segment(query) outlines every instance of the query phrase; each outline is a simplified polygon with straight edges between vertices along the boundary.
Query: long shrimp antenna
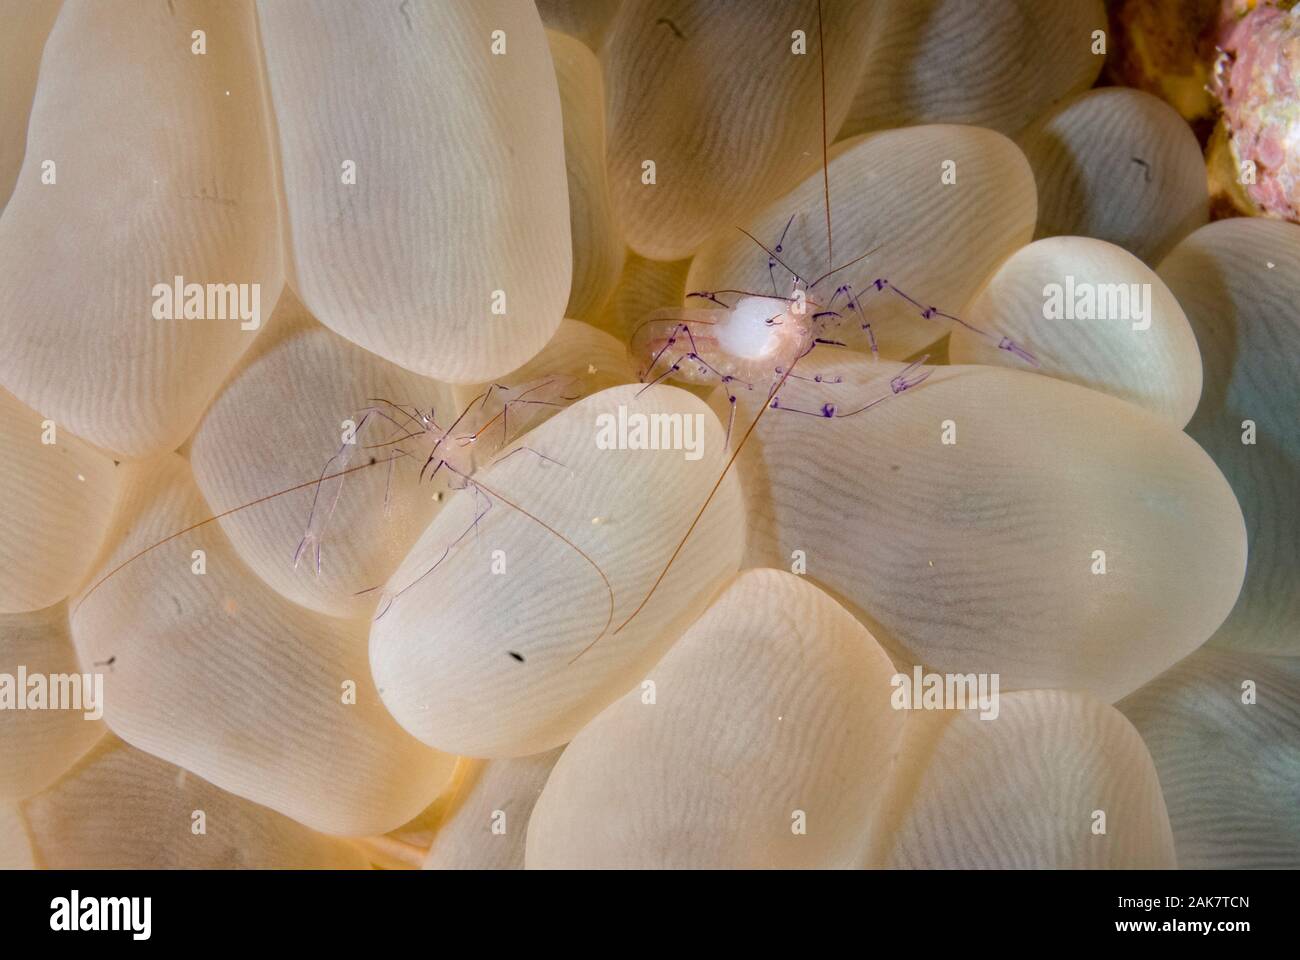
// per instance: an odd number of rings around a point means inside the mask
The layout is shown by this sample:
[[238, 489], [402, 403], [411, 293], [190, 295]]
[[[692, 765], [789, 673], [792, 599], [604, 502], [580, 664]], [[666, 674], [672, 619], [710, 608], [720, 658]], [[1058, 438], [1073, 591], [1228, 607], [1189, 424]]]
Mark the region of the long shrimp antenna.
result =
[[[711, 503], [741, 452], [774, 399], [792, 374], [797, 363], [805, 354], [801, 354], [786, 368], [770, 391], [762, 407], [742, 436], [688, 528], [644, 598], [632, 612], [613, 632], [616, 636], [642, 611], [655, 594], [693, 533], [703, 515]], [[829, 181], [828, 142], [824, 32], [821, 0], [817, 1], [823, 161], [823, 181], [828, 253], [827, 272], [817, 282], [871, 255], [876, 249], [838, 268], [834, 267]], [[797, 279], [802, 280], [799, 274], [787, 265], [777, 254], [742, 227], [738, 227], [744, 234]]]
[[822, 282], [834, 274], [857, 264], [868, 258], [881, 249], [884, 244], [879, 244], [863, 254], [839, 266], [831, 269], [819, 277], [808, 286], [809, 291], [813, 289]]
[[619, 633], [643, 610], [660, 586], [683, 549], [751, 435], [766, 412], [770, 408], [772, 399], [777, 395], [791, 375], [802, 354], [790, 364], [769, 392], [767, 399], [760, 410], [742, 436], [709, 493], [694, 517], [690, 525], [646, 595], [628, 617], [613, 631], [614, 636]]
[[287, 494], [365, 469], [390, 461], [403, 454], [398, 454], [393, 457], [373, 460], [291, 486], [213, 515], [194, 523], [143, 549], [120, 563], [93, 584], [72, 609], [73, 615], [100, 586], [122, 569], [156, 549], [184, 535], [213, 522]]
[[819, 61], [821, 90], [821, 114], [824, 194], [828, 252], [828, 272], [834, 272], [834, 267], [828, 164], [828, 137], [825, 54], [822, 9], [821, 0], [817, 0]]

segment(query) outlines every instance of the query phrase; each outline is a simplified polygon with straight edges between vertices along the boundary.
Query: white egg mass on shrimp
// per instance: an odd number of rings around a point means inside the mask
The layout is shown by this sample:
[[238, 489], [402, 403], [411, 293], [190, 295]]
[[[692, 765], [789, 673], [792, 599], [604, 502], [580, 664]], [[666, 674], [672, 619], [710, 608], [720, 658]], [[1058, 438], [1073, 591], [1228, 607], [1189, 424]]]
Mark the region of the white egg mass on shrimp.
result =
[[820, 301], [808, 295], [805, 282], [796, 280], [789, 296], [743, 292], [730, 306], [709, 291], [690, 295], [715, 302], [721, 309], [653, 310], [632, 333], [630, 352], [641, 364], [639, 375], [646, 381], [655, 380], [654, 370], [663, 369], [658, 378], [705, 384], [738, 382], [748, 388], [772, 384], [817, 342], [820, 321], [839, 314], [822, 309]]
[[720, 348], [738, 361], [757, 361], [780, 357], [792, 360], [807, 347], [811, 333], [806, 297], [801, 289], [796, 289], [795, 296], [788, 300], [756, 296], [742, 296], [715, 327], [717, 342]]

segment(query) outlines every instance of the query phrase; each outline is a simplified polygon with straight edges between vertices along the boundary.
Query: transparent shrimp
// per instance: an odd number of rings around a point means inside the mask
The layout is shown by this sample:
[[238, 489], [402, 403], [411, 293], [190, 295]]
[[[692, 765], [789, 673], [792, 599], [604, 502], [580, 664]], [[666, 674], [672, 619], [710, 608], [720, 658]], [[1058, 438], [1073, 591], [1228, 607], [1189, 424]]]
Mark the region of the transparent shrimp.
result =
[[[578, 378], [551, 376], [520, 385], [490, 384], [454, 417], [440, 424], [436, 409], [423, 410], [378, 397], [360, 416], [351, 449], [337, 453], [326, 464], [321, 476], [340, 483], [331, 488], [318, 484], [305, 533], [294, 556], [295, 566], [307, 548], [315, 550], [318, 574], [324, 530], [341, 494], [342, 475], [330, 471], [346, 470], [357, 449], [384, 452], [382, 460], [390, 466], [389, 490], [393, 471], [400, 462], [419, 466], [417, 481], [443, 481], [449, 490], [469, 490], [475, 498], [474, 518], [468, 526], [450, 542], [432, 565], [400, 589], [382, 595], [374, 619], [381, 619], [399, 597], [432, 574], [475, 530], [497, 501], [529, 518], [575, 551], [600, 577], [608, 595], [609, 611], [602, 637], [613, 618], [614, 596], [606, 574], [591, 557], [553, 526], [476, 477], [481, 468], [524, 452], [536, 458], [541, 466], [564, 466], [546, 454], [524, 445], [505, 449], [547, 415], [580, 398]], [[372, 425], [389, 428], [388, 435], [360, 439], [363, 429]], [[382, 589], [379, 585], [357, 592], [361, 597]], [[378, 456], [372, 453], [370, 462], [378, 462]]]
[[[296, 568], [305, 556], [312, 556], [318, 576], [322, 568], [323, 545], [348, 476], [363, 470], [381, 466], [389, 471], [385, 500], [386, 509], [397, 470], [405, 466], [420, 481], [444, 480], [450, 490], [470, 490], [476, 501], [475, 520], [444, 550], [443, 557], [411, 583], [382, 599], [376, 619], [403, 593], [433, 572], [448, 555], [468, 537], [496, 501], [530, 519], [577, 552], [602, 580], [608, 594], [609, 612], [602, 636], [613, 619], [614, 597], [609, 580], [599, 565], [564, 534], [520, 504], [474, 477], [483, 467], [523, 452], [535, 456], [540, 464], [563, 466], [543, 453], [523, 445], [506, 449], [543, 419], [581, 397], [581, 383], [576, 377], [552, 376], [517, 385], [492, 383], [456, 414], [440, 424], [436, 409], [425, 410], [383, 398], [374, 398], [354, 415], [355, 428], [324, 465], [318, 478], [293, 485], [195, 522], [127, 558], [94, 583], [80, 599], [78, 606], [121, 569], [159, 547], [208, 524], [279, 497], [311, 487], [315, 490], [304, 533], [291, 559]], [[364, 595], [380, 589], [378, 585], [358, 593]]]
[[322, 571], [322, 548], [329, 524], [341, 496], [349, 468], [361, 452], [370, 463], [385, 462], [389, 473], [384, 504], [387, 513], [395, 471], [401, 463], [419, 464], [418, 480], [435, 481], [445, 469], [448, 486], [457, 489], [515, 437], [524, 434], [550, 411], [564, 407], [580, 397], [577, 378], [555, 376], [515, 386], [493, 382], [453, 417], [440, 424], [436, 409], [424, 409], [378, 397], [355, 416], [355, 428], [321, 470], [303, 536], [292, 558], [295, 568], [309, 551], [314, 553], [317, 575]]
[[[326, 528], [335, 511], [341, 496], [348, 469], [352, 466], [358, 447], [355, 436], [361, 433], [372, 420], [382, 415], [377, 408], [368, 408], [357, 420], [352, 436], [342, 442], [337, 452], [325, 463], [315, 487], [307, 528], [294, 553], [293, 564], [297, 569], [303, 556], [309, 552], [313, 553], [316, 573], [321, 574], [322, 548]], [[389, 459], [389, 481], [391, 486], [391, 472], [396, 459]]]
[[639, 605], [612, 633], [617, 634], [649, 604], [763, 416], [770, 410], [823, 419], [856, 417], [924, 383], [931, 371], [925, 365], [929, 355], [901, 363], [880, 394], [868, 397], [829, 397], [811, 406], [782, 402], [781, 391], [791, 380], [824, 384], [829, 391], [841, 384], [841, 377], [804, 377], [794, 371], [802, 359], [818, 347], [849, 347], [848, 335], [865, 335], [872, 356], [879, 359], [878, 343], [862, 301], [865, 294], [887, 292], [913, 306], [921, 319], [962, 325], [1034, 368], [1039, 364], [1030, 351], [1010, 338], [978, 328], [955, 315], [913, 297], [882, 275], [862, 285], [841, 281], [845, 271], [860, 266], [878, 251], [878, 247], [835, 266], [825, 87], [826, 82], [822, 8], [817, 0], [818, 45], [822, 85], [822, 174], [827, 266], [819, 275], [801, 265], [797, 271], [783, 256], [787, 237], [797, 218], [803, 223], [804, 212], [793, 213], [771, 246], [738, 227], [766, 256], [772, 292], [737, 289], [690, 291], [687, 298], [708, 303], [710, 307], [659, 310], [650, 314], [634, 329], [629, 348], [646, 389], [667, 380], [718, 386], [726, 392], [729, 403], [727, 442], [730, 446], [735, 423], [738, 390], [766, 390], [766, 400], [733, 449], [719, 477], [694, 516], [673, 553]]
[[[860, 290], [850, 283], [842, 283], [825, 293], [825, 282], [874, 255], [875, 249], [809, 280], [780, 257], [785, 235], [771, 248], [740, 228], [769, 258], [769, 268], [779, 268], [789, 273], [788, 293], [778, 294], [734, 289], [690, 292], [687, 297], [711, 302], [715, 308], [654, 311], [634, 329], [630, 347], [642, 381], [653, 384], [670, 378], [703, 385], [716, 384], [726, 389], [734, 411], [736, 388], [771, 387], [817, 346], [848, 347], [846, 334], [864, 333], [873, 356], [879, 358], [879, 347], [861, 298], [869, 292], [888, 292], [914, 306], [921, 318], [953, 322], [987, 339], [1035, 368], [1039, 362], [1025, 347], [1010, 338], [991, 333], [937, 307], [926, 306], [883, 277], [875, 279]], [[828, 402], [820, 407], [824, 417], [847, 416], [843, 404]], [[904, 389], [919, 384], [911, 378], [917, 364], [904, 365]], [[775, 392], [770, 399], [774, 409], [783, 409]], [[786, 226], [786, 233], [796, 218], [792, 215]], [[870, 408], [866, 401], [855, 412]]]

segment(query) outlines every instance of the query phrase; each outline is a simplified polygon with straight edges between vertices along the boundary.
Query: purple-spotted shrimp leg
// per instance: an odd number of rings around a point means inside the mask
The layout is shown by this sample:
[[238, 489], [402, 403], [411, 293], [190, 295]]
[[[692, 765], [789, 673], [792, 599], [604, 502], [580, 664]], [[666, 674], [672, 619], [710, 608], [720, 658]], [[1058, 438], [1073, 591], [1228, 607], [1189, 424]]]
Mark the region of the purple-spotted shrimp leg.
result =
[[652, 372], [665, 352], [676, 343], [679, 335], [684, 333], [690, 344], [690, 349], [678, 355], [660, 375], [643, 386], [637, 393], [638, 397], [647, 390], [680, 370], [682, 362], [688, 360], [699, 365], [702, 373], [706, 373], [716, 377], [726, 393], [729, 401], [729, 413], [724, 442], [729, 446], [735, 420], [737, 397], [732, 387], [732, 383], [740, 383], [748, 389], [753, 389], [753, 384], [728, 374], [724, 374], [702, 356], [688, 322], [682, 321], [671, 332], [664, 345], [652, 360], [647, 369], [646, 375]]
[[[796, 214], [792, 213], [775, 247], [774, 253], [778, 254], [783, 252], [783, 244], [789, 229], [795, 218]], [[777, 264], [777, 260], [773, 257], [769, 255], [768, 264], [770, 281], [771, 281], [774, 295], [778, 294], [778, 287], [774, 275], [774, 269]]]
[[890, 380], [890, 392], [874, 399], [859, 408], [843, 413], [832, 403], [826, 403], [818, 410], [814, 411], [781, 404], [777, 395], [772, 396], [770, 408], [820, 418], [846, 418], [865, 412], [892, 397], [898, 395], [923, 383], [933, 371], [925, 370], [916, 375], [915, 371], [930, 358], [926, 355], [908, 364]]
[[[665, 371], [637, 392], [637, 396], [679, 371], [683, 360], [688, 360], [700, 365], [702, 371], [716, 376], [727, 394], [729, 403], [729, 414], [724, 443], [729, 446], [734, 426], [737, 398], [731, 387], [732, 382], [738, 382], [752, 390], [753, 385], [721, 372], [701, 355], [688, 322], [682, 321], [671, 332], [664, 345], [652, 359], [643, 378], [653, 373], [663, 355], [676, 344], [679, 335], [684, 332], [690, 343], [690, 349], [671, 361]], [[802, 278], [781, 259], [784, 241], [796, 215], [792, 213], [774, 249], [770, 249], [743, 228], [737, 228], [769, 255], [769, 275], [775, 292], [770, 295], [735, 289], [689, 292], [686, 297], [705, 299], [729, 310], [732, 306], [717, 298], [720, 293], [775, 300], [788, 304], [793, 298], [782, 297], [777, 293], [773, 270], [778, 263], [798, 281]]]
[[997, 348], [1008, 352], [1035, 367], [1041, 366], [1036, 358], [1027, 350], [1011, 338], [994, 334], [981, 329], [960, 318], [940, 310], [933, 306], [925, 306], [884, 278], [878, 278], [870, 284], [877, 292], [888, 289], [917, 309], [920, 315], [926, 319], [942, 318], [955, 322], [976, 334], [996, 344]]

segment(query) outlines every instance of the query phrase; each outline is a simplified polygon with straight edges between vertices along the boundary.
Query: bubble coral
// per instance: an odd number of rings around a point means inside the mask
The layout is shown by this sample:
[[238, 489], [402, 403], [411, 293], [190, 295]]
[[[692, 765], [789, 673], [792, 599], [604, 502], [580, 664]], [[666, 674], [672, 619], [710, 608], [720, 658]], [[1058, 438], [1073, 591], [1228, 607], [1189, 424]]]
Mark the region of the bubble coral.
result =
[[[804, 2], [420, 0], [371, 6], [329, 0], [66, 0], [61, 4], [1, 0], [0, 441], [0, 865], [28, 867], [1127, 867], [1296, 865], [1297, 742], [1294, 367], [1298, 226], [1260, 220], [1204, 226], [1206, 194], [1193, 143], [1144, 95], [1096, 90], [1101, 2], [893, 1]], [[1295, 15], [1258, 9], [1232, 35], [1224, 96], [1237, 150], [1259, 162], [1258, 206], [1294, 215], [1293, 75], [1280, 73]], [[638, 383], [641, 322], [743, 289], [743, 336], [720, 340], [749, 359], [753, 380]], [[769, 336], [759, 304], [795, 270], [832, 271], [834, 259], [857, 269], [818, 291], [819, 322], [846, 332], [787, 363], [815, 327]], [[183, 274], [187, 283], [259, 285], [261, 321], [156, 315], [149, 292]], [[1047, 315], [1044, 290], [1064, 280], [1151, 288], [1150, 319]], [[50, 709], [9, 710], [19, 672], [100, 678], [102, 718]], [[914, 670], [996, 681], [989, 713], [895, 697]], [[330, 505], [321, 568], [292, 562], [321, 490]], [[667, 423], [666, 444], [603, 443], [602, 425]], [[578, 386], [530, 401], [518, 387], [551, 376]], [[361, 436], [345, 473], [327, 474], [336, 450]], [[1238, 699], [1243, 680], [1259, 685], [1258, 711]], [[834, 413], [877, 396], [861, 417]], [[1029, 350], [997, 349], [1008, 331]]]

